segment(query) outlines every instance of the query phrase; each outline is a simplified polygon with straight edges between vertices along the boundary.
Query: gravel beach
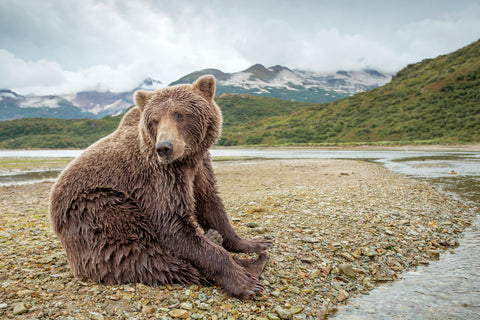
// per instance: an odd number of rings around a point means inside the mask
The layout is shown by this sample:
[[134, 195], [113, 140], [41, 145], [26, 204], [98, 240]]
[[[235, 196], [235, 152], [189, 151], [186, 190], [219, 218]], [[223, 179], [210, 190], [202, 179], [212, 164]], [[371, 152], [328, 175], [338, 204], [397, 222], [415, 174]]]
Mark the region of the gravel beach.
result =
[[261, 278], [266, 289], [252, 300], [242, 301], [229, 297], [218, 287], [178, 286], [151, 287], [139, 284], [108, 286], [74, 278], [60, 244], [50, 227], [48, 216], [48, 197], [52, 182], [0, 187], [0, 318], [32, 319], [319, 319], [335, 313], [338, 305], [348, 303], [349, 298], [361, 294], [365, 294], [378, 285], [397, 280], [402, 272], [438, 258], [443, 250], [453, 250], [458, 244], [458, 237], [474, 216], [472, 208], [428, 184], [393, 173], [376, 164], [361, 161], [339, 160], [264, 160], [239, 162], [216, 162], [215, 167], [220, 191], [235, 229], [244, 237], [262, 237], [272, 240], [274, 244], [270, 251], [270, 260]]

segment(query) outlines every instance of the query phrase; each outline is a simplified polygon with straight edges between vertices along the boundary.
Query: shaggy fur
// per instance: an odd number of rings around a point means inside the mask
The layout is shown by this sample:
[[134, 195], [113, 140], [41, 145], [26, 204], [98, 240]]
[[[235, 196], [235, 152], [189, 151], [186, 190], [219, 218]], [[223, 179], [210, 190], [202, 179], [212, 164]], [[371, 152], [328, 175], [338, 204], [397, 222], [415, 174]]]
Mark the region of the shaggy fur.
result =
[[[115, 132], [95, 143], [66, 167], [51, 190], [50, 211], [52, 226], [62, 243], [75, 276], [109, 284], [137, 282], [152, 285], [173, 283], [192, 284], [220, 284], [230, 295], [246, 299], [264, 288], [257, 279], [268, 259], [267, 249], [272, 243], [262, 239], [247, 240], [239, 237], [229, 222], [222, 202], [219, 196], [208, 150], [219, 138], [222, 120], [220, 110], [213, 100], [216, 82], [212, 76], [204, 76], [191, 85], [179, 85], [151, 92], [139, 91], [134, 94], [136, 106], [127, 112]], [[256, 259], [235, 259], [229, 252], [259, 253]], [[197, 226], [208, 231], [206, 236]]]

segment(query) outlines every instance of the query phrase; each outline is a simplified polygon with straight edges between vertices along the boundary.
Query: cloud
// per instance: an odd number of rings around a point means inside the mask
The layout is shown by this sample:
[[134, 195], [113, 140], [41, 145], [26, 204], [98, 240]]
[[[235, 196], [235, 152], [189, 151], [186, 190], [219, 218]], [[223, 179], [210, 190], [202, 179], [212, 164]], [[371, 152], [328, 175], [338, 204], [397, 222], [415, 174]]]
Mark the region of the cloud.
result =
[[396, 32], [395, 36], [404, 47], [404, 51], [414, 52], [417, 57], [432, 58], [441, 54], [445, 54], [468, 44], [476, 40], [480, 37], [480, 6], [476, 6], [470, 7], [468, 11], [463, 11], [447, 16], [442, 16], [435, 19], [429, 18], [416, 21], [407, 24], [403, 26]]
[[0, 49], [0, 88], [35, 87], [40, 83], [44, 86], [57, 86], [61, 84], [65, 81], [65, 76], [59, 64], [45, 60], [33, 61], [25, 61], [14, 56], [13, 54], [6, 50]]
[[239, 71], [255, 63], [261, 63], [267, 66], [281, 64], [291, 68], [299, 68], [317, 71], [334, 71], [340, 69], [376, 68], [388, 71], [395, 71], [410, 63], [450, 52], [477, 39], [480, 35], [480, 6], [438, 1], [435, 6], [415, 2], [360, 4], [356, 1], [322, 2], [305, 0], [295, 6], [289, 1], [224, 1], [214, 0], [207, 2], [141, 0], [137, 1], [51, 0], [31, 1], [1, 0], [0, 5], [0, 69], [2, 76], [0, 87], [17, 89], [19, 93], [39, 91], [43, 93], [69, 92], [96, 88], [117, 91], [130, 90], [149, 75], [167, 84], [192, 71], [207, 68], [217, 68], [227, 72]]

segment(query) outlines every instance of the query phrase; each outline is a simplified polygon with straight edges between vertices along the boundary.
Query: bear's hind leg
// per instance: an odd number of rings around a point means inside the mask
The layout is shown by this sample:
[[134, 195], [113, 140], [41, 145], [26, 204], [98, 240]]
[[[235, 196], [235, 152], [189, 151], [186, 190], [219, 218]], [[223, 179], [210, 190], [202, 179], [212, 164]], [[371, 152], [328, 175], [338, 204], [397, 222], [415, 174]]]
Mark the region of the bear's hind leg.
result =
[[167, 254], [156, 244], [138, 241], [134, 243], [122, 243], [116, 242], [105, 245], [100, 251], [97, 260], [99, 262], [103, 259], [104, 263], [98, 263], [101, 268], [97, 274], [99, 277], [98, 281], [109, 284], [130, 283], [141, 283], [149, 285], [180, 284], [208, 284], [210, 283], [196, 268], [182, 260], [176, 258]]
[[85, 195], [73, 204], [68, 214], [68, 221], [62, 229], [60, 236], [74, 274], [79, 277], [109, 284], [130, 283], [142, 283], [150, 285], [156, 285], [176, 283], [187, 284], [205, 284], [210, 283], [194, 266], [183, 260], [173, 256], [158, 244], [156, 233], [149, 218], [135, 201], [118, 191], [101, 189]]

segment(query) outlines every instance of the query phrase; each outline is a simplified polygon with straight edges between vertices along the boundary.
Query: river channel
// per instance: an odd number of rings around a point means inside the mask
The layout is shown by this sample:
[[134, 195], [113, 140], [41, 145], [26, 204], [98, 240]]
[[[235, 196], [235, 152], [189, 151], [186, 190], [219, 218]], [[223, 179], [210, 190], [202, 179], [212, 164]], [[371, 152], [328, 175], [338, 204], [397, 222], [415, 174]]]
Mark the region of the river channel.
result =
[[[447, 252], [441, 255], [440, 260], [432, 262], [426, 267], [420, 267], [415, 271], [405, 273], [400, 280], [390, 285], [381, 286], [371, 291], [369, 295], [361, 296], [350, 300], [347, 306], [341, 308], [334, 319], [480, 319], [480, 214], [464, 233], [459, 246], [453, 253]], [[391, 170], [413, 178], [429, 181], [455, 196], [475, 204], [480, 208], [480, 151], [366, 151], [288, 149], [280, 150], [258, 149], [214, 149], [211, 156], [221, 158], [270, 159], [316, 158], [323, 159], [356, 159], [376, 162]], [[0, 185], [14, 184], [53, 179], [59, 174], [59, 170], [20, 172], [0, 172]], [[25, 158], [29, 157], [42, 158], [72, 158], [77, 156], [83, 151], [77, 150], [0, 151], [0, 158], [12, 157]]]

